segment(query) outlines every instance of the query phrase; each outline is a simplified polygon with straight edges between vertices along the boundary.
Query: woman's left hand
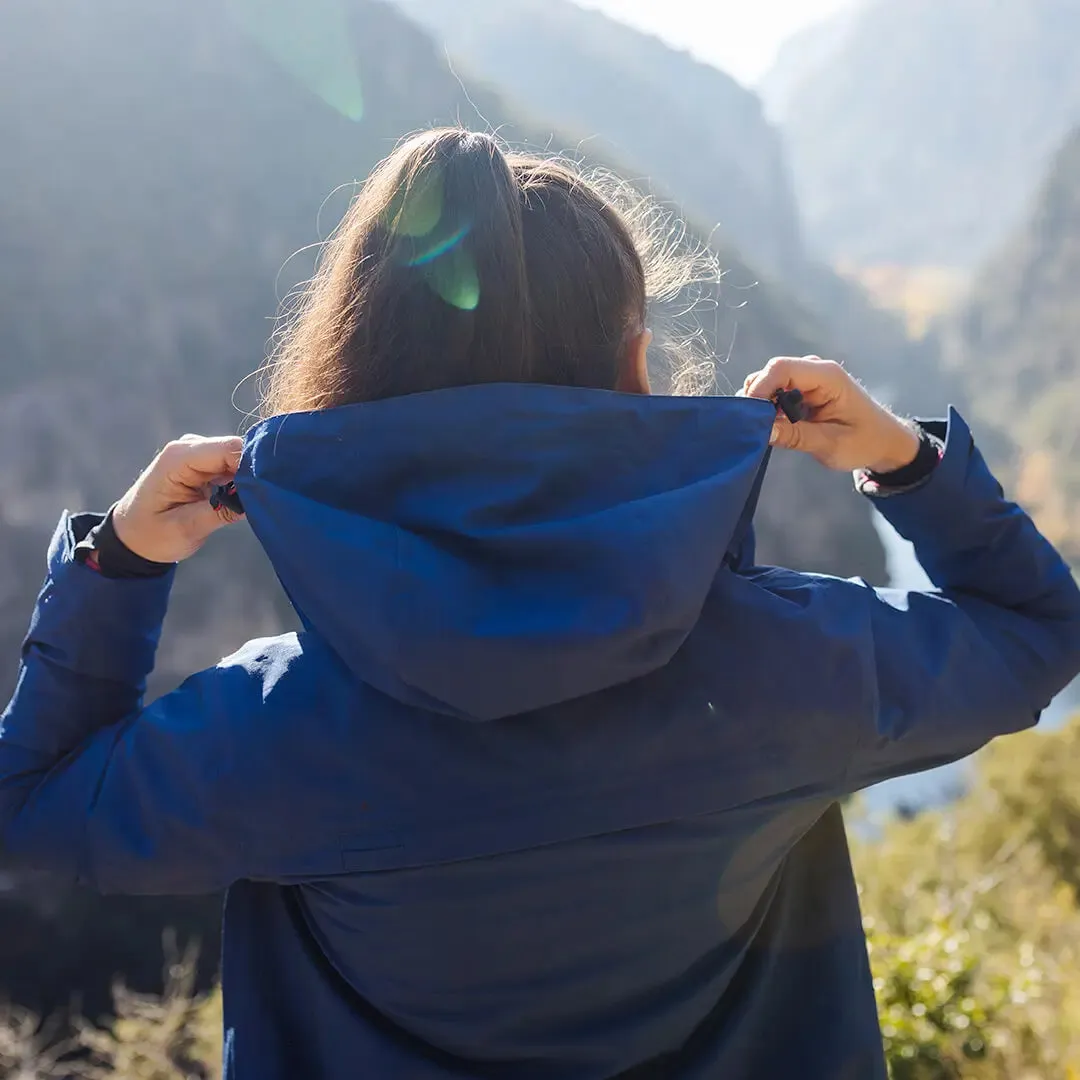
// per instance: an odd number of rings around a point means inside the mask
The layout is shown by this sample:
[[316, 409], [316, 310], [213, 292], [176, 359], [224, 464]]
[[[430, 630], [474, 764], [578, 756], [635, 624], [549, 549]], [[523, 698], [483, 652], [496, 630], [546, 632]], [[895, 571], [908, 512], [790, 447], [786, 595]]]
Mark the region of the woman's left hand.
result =
[[212, 485], [227, 482], [235, 476], [242, 452], [242, 439], [234, 436], [212, 437], [185, 435], [164, 448], [113, 509], [113, 523], [116, 535], [127, 548], [145, 559], [163, 563], [178, 562], [194, 554], [213, 532], [240, 519], [225, 506], [215, 511], [208, 502]]
[[748, 376], [739, 394], [772, 401], [779, 390], [799, 390], [811, 413], [805, 421], [793, 425], [782, 413], [777, 415], [770, 438], [772, 445], [809, 454], [827, 467], [839, 470], [867, 469], [881, 473], [893, 471], [911, 463], [919, 451], [920, 439], [916, 431], [875, 400], [841, 365], [815, 356], [773, 358], [763, 369]]

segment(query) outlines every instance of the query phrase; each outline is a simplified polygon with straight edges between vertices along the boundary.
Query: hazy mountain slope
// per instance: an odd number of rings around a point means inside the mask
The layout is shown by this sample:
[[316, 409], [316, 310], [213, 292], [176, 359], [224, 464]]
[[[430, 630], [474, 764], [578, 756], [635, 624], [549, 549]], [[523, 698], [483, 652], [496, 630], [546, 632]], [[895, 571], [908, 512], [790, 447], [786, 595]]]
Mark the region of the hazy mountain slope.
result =
[[690, 216], [709, 227], [715, 226], [760, 269], [779, 275], [801, 257], [798, 219], [779, 136], [763, 119], [759, 98], [723, 73], [594, 10], [583, 9], [568, 0], [399, 0], [400, 6], [441, 38], [466, 69], [494, 84], [548, 122], [585, 139], [585, 149], [598, 136], [633, 174], [646, 177], [658, 190], [676, 198]]
[[860, 261], [972, 265], [1017, 223], [1050, 155], [1080, 116], [1080, 69], [1075, 56], [1080, 34], [1080, 5], [1071, 0], [869, 0], [844, 23], [807, 72], [803, 53], [786, 51], [765, 86], [788, 141], [796, 187], [810, 244], [829, 256]]
[[853, 24], [859, 7], [865, 0], [851, 0], [850, 4], [838, 13], [819, 22], [812, 23], [796, 32], [781, 45], [772, 67], [754, 87], [764, 103], [767, 115], [775, 122], [787, 115], [804, 79], [812, 75], [821, 67], [830, 62], [843, 46]]
[[[330, 0], [233, 0], [228, 9], [216, 0], [66, 0], [5, 0], [0, 5], [0, 546], [0, 649], [7, 658], [0, 694], [9, 692], [20, 641], [41, 576], [47, 539], [61, 508], [102, 507], [118, 496], [162, 442], [186, 431], [236, 430], [242, 419], [229, 403], [231, 389], [261, 361], [276, 304], [275, 279], [290, 253], [316, 241], [320, 202], [336, 186], [362, 177], [402, 134], [443, 120], [498, 125], [509, 138], [529, 136], [498, 98], [474, 86], [463, 88], [431, 40], [391, 6], [348, 0], [346, 24]], [[212, 961], [217, 905], [125, 904], [44, 894], [29, 904], [0, 900], [0, 990], [42, 1008], [53, 1006], [78, 989], [91, 1013], [104, 1006], [114, 973], [120, 970], [145, 987], [158, 980], [161, 921], [200, 926]], [[180, 572], [159, 661], [158, 687], [215, 661], [251, 635], [277, 631], [291, 618], [264, 558], [241, 526], [220, 537]], [[760, 520], [763, 553], [802, 565], [881, 577], [883, 561], [866, 509], [843, 479], [790, 460], [779, 464], [768, 486]], [[766, 355], [816, 348], [821, 331], [779, 288], [747, 289], [755, 277], [732, 253], [722, 289], [706, 290], [701, 333], [729, 362], [732, 385]], [[281, 294], [310, 273], [311, 251], [286, 265], [279, 284]], [[348, 198], [345, 190], [329, 200], [321, 215], [321, 235], [326, 236]], [[264, 51], [293, 46], [284, 66]]]
[[1041, 525], [1065, 549], [1075, 565], [1080, 566], [1080, 194], [1080, 128], [1058, 154], [1025, 223], [982, 268], [966, 305], [949, 327], [948, 361], [968, 380], [981, 414], [1010, 433], [1020, 452], [1013, 471], [1020, 497], [1035, 509]]

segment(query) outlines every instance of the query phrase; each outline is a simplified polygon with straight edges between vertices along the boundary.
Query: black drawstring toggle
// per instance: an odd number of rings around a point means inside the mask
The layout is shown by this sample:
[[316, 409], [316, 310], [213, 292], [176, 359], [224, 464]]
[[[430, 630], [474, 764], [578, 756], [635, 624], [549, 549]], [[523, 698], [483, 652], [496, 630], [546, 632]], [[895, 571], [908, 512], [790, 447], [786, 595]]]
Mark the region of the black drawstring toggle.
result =
[[774, 396], [773, 401], [792, 424], [808, 419], [810, 414], [810, 408], [805, 401], [802, 392], [796, 389], [778, 391]]
[[230, 481], [226, 484], [214, 486], [210, 496], [210, 505], [215, 511], [224, 507], [236, 514], [241, 516], [244, 512], [241, 500], [236, 488], [235, 482]]

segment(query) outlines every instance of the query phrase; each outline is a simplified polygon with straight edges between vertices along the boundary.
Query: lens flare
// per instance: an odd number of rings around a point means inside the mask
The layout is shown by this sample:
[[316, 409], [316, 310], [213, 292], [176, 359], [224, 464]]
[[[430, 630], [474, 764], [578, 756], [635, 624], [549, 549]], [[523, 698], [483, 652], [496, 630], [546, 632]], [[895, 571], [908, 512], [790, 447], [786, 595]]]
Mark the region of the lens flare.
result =
[[471, 231], [472, 223], [467, 221], [456, 226], [444, 216], [444, 180], [441, 168], [433, 165], [396, 193], [386, 213], [386, 227], [395, 236], [397, 258], [402, 265], [419, 271], [430, 288], [447, 304], [465, 311], [475, 310], [480, 300], [480, 284], [474, 257], [463, 242]]
[[398, 237], [423, 238], [436, 229], [442, 219], [443, 209], [443, 178], [440, 170], [432, 167], [413, 181], [410, 185], [401, 187], [392, 199], [386, 215], [389, 229]]
[[227, 9], [234, 20], [282, 69], [343, 116], [353, 121], [362, 120], [364, 109], [362, 86], [349, 17], [343, 0], [227, 0]]
[[438, 296], [452, 306], [465, 311], [473, 311], [478, 307], [480, 296], [480, 285], [475, 261], [465, 247], [453, 247], [426, 266], [429, 283]]
[[448, 236], [437, 242], [429, 249], [410, 258], [405, 265], [411, 266], [421, 266], [431, 263], [457, 246], [470, 231], [471, 225], [465, 224]]

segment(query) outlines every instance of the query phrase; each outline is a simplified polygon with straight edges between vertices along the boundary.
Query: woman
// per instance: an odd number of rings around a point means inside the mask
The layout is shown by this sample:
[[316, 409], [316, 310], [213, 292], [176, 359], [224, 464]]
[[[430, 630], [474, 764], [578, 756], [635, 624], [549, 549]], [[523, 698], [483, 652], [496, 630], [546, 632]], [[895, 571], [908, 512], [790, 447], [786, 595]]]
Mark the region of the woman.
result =
[[[963, 757], [997, 735], [1027, 727], [1080, 668], [1080, 597], [1065, 565], [1020, 509], [1004, 501], [959, 415], [923, 427], [896, 420], [833, 363], [778, 358], [749, 379], [740, 398], [648, 397], [645, 269], [623, 219], [590, 186], [559, 165], [504, 155], [491, 138], [450, 129], [409, 140], [372, 175], [347, 215], [271, 369], [266, 420], [240, 440], [189, 436], [167, 447], [107, 516], [63, 516], [0, 737], [0, 826], [6, 859], [117, 893], [227, 892], [223, 964], [226, 1075], [246, 1080], [313, 1078], [864, 1078], [885, 1076], [863, 934], [838, 799], [873, 782]], [[771, 441], [857, 473], [857, 485], [910, 540], [941, 592], [909, 595], [754, 564], [749, 524]], [[245, 512], [303, 620], [304, 632], [255, 642], [146, 708], [142, 702], [174, 569], [233, 515], [210, 507], [208, 485], [234, 477]], [[811, 415], [794, 425], [771, 403], [779, 390], [802, 391]]]

